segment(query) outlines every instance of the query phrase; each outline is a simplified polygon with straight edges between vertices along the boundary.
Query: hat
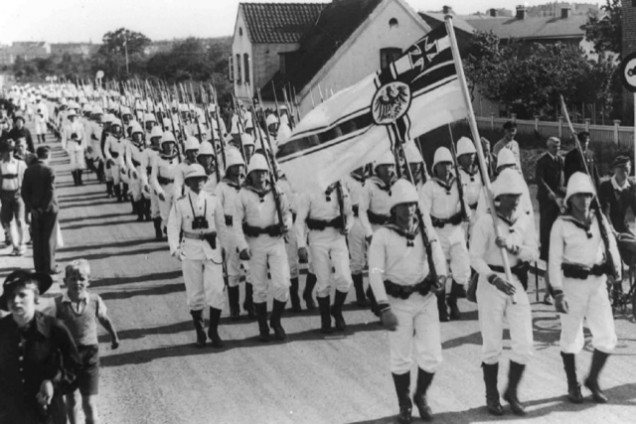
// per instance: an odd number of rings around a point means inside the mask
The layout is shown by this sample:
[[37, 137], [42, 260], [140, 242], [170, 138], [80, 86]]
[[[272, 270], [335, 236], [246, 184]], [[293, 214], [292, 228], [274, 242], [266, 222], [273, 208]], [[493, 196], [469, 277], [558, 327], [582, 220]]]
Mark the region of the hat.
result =
[[392, 152], [388, 150], [383, 156], [378, 159], [373, 163], [373, 167], [374, 171], [376, 170], [378, 166], [385, 165], [391, 165], [395, 166], [396, 164], [395, 158]]
[[130, 133], [131, 135], [135, 133], [139, 133], [144, 134], [144, 131], [141, 126], [137, 121], [132, 121], [130, 125], [131, 130]]
[[194, 137], [190, 136], [188, 136], [185, 141], [184, 145], [184, 149], [185, 151], [192, 150], [198, 150], [200, 146], [199, 140]]
[[207, 174], [205, 172], [204, 167], [199, 164], [191, 164], [187, 169], [185, 173], [185, 180], [187, 180], [193, 178], [207, 178]]
[[497, 158], [497, 169], [498, 169], [504, 166], [517, 165], [517, 162], [513, 152], [509, 148], [504, 148], [499, 151]]
[[130, 108], [126, 107], [122, 107], [121, 110], [121, 117], [125, 116], [126, 115], [132, 115]]
[[279, 122], [279, 121], [278, 117], [273, 114], [269, 114], [266, 119], [266, 124], [268, 127], [273, 124], [278, 124]]
[[123, 128], [122, 121], [114, 116], [112, 117], [112, 121], [110, 121], [111, 128], [114, 126], [118, 126]]
[[437, 164], [442, 163], [454, 163], [453, 158], [449, 149], [445, 147], [440, 147], [435, 151], [433, 163], [433, 169]]
[[624, 155], [619, 155], [621, 156], [616, 157], [612, 163], [611, 168], [612, 169], [616, 168], [617, 167], [625, 167], [629, 165], [630, 163], [630, 159], [629, 157]]
[[24, 122], [26, 122], [26, 121], [23, 115], [19, 114], [15, 114], [13, 118], [14, 122], [20, 119]]
[[171, 142], [176, 144], [176, 140], [174, 134], [170, 131], [165, 131], [162, 135], [161, 143]]
[[245, 133], [241, 134], [241, 142], [243, 146], [249, 146], [247, 145], [254, 146], [255, 144], [255, 142], [254, 137], [249, 134]]
[[157, 121], [155, 115], [151, 113], [146, 113], [144, 116], [144, 123], [149, 122], [155, 122]]
[[150, 138], [162, 137], [163, 133], [161, 127], [157, 126], [154, 126], [151, 131], [150, 136]]
[[264, 171], [269, 172], [269, 169], [266, 158], [261, 154], [254, 154], [250, 160], [247, 171], [247, 175], [254, 171]]
[[422, 163], [423, 159], [419, 150], [415, 144], [414, 140], [408, 140], [404, 146], [404, 152], [406, 159], [408, 163]]
[[8, 306], [7, 304], [9, 293], [17, 285], [27, 281], [32, 280], [37, 283], [39, 292], [41, 294], [45, 293], [52, 285], [53, 281], [50, 275], [42, 273], [32, 273], [25, 270], [16, 270], [7, 276], [3, 284], [3, 292], [1, 297], [0, 295], [0, 309], [8, 310]]
[[92, 114], [95, 115], [104, 114], [103, 109], [99, 106], [95, 106], [92, 111]]
[[389, 201], [390, 209], [400, 204], [409, 203], [415, 203], [419, 202], [419, 197], [417, 191], [415, 187], [412, 183], [405, 179], [398, 179], [394, 184], [391, 189], [391, 195]]
[[215, 154], [214, 148], [210, 142], [205, 141], [205, 142], [200, 143], [198, 150], [198, 154], [199, 156], [204, 155], [209, 155], [214, 156]]
[[241, 165], [245, 166], [245, 163], [240, 151], [234, 148], [228, 148], [226, 151], [226, 156], [225, 171], [232, 166]]
[[461, 137], [457, 142], [457, 152], [456, 150], [457, 157], [461, 156], [465, 154], [472, 154], [476, 153], [476, 150], [474, 145], [471, 139], [467, 137]]
[[571, 175], [568, 181], [564, 202], [566, 205], [570, 197], [576, 194], [585, 193], [595, 196], [595, 191], [594, 187], [590, 178], [587, 174], [580, 172], [576, 172]]
[[523, 194], [523, 187], [525, 183], [521, 174], [517, 170], [508, 168], [501, 171], [497, 178], [492, 184], [493, 198], [495, 199], [502, 195], [519, 195]]
[[515, 122], [511, 121], [508, 121], [503, 124], [503, 129], [506, 130], [510, 129], [517, 128], [517, 124]]

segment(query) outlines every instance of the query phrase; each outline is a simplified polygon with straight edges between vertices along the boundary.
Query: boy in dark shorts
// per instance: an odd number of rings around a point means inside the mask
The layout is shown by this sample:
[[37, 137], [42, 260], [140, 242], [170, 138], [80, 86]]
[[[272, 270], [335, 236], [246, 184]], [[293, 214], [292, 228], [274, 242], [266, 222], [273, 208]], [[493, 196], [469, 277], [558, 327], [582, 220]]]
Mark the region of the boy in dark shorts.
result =
[[[119, 340], [115, 329], [107, 314], [106, 306], [99, 295], [87, 292], [90, 281], [90, 267], [88, 261], [83, 258], [72, 262], [66, 267], [64, 282], [68, 288], [67, 293], [55, 299], [56, 315], [69, 329], [77, 345], [81, 364], [77, 377], [75, 393], [67, 396], [67, 412], [71, 424], [79, 423], [79, 413], [83, 408], [86, 424], [93, 424], [98, 422], [98, 416], [96, 406], [96, 397], [98, 393], [99, 361], [97, 326], [98, 321], [109, 332], [112, 349], [117, 349], [119, 345]], [[78, 389], [82, 399], [81, 406], [78, 401]]]

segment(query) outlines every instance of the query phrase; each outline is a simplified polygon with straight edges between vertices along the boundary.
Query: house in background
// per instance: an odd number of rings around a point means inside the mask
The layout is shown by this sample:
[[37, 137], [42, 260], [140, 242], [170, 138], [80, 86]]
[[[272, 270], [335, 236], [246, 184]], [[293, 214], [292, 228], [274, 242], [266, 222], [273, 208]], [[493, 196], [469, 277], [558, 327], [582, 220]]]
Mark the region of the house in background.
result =
[[[235, 27], [231, 66], [236, 96], [240, 99], [251, 99], [259, 88], [266, 106], [273, 106], [275, 86], [277, 100], [282, 103], [284, 87], [287, 92], [296, 92], [301, 114], [305, 114], [323, 99], [340, 90], [354, 84], [400, 56], [402, 51], [430, 31], [431, 27], [403, 0], [335, 0], [330, 3], [312, 4], [240, 4]], [[278, 15], [275, 20], [271, 15]]]

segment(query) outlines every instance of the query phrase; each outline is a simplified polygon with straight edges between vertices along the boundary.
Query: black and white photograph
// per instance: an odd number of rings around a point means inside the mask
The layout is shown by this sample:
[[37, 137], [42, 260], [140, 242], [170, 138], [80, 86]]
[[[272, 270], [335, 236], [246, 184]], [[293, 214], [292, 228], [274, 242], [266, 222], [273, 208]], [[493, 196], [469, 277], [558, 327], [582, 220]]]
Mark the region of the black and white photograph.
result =
[[0, 14], [0, 424], [408, 424], [412, 423], [627, 424], [636, 422], [636, 0], [557, 1], [459, 0], [25, 0], [2, 3]]

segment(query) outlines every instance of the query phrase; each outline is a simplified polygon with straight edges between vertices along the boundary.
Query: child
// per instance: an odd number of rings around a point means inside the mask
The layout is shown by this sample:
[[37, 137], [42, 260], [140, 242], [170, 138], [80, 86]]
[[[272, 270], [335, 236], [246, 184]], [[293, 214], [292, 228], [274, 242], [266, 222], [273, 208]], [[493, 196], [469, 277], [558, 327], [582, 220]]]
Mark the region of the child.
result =
[[99, 362], [97, 328], [98, 320], [110, 335], [112, 349], [117, 349], [119, 345], [119, 339], [111, 321], [108, 316], [106, 306], [99, 295], [87, 292], [90, 281], [90, 267], [88, 261], [83, 258], [72, 262], [66, 267], [64, 281], [67, 287], [67, 293], [55, 299], [56, 315], [69, 329], [77, 345], [81, 364], [77, 377], [76, 387], [81, 395], [82, 403], [80, 407], [77, 401], [79, 396], [77, 390], [71, 395], [67, 396], [67, 411], [71, 424], [79, 423], [79, 410], [83, 409], [87, 424], [98, 422], [96, 406], [96, 397], [98, 391]]

